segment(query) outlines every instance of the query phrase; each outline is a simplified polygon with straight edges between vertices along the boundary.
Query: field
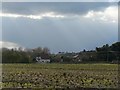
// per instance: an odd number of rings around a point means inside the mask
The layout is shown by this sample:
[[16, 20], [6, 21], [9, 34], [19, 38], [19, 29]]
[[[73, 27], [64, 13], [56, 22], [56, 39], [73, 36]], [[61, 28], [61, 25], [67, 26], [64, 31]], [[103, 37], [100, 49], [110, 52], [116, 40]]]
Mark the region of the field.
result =
[[52, 90], [56, 88], [94, 88], [114, 88], [114, 89], [118, 87], [117, 82], [118, 84], [118, 65], [116, 64], [3, 64], [2, 81], [2, 87], [5, 88], [40, 88], [47, 89], [45, 88]]

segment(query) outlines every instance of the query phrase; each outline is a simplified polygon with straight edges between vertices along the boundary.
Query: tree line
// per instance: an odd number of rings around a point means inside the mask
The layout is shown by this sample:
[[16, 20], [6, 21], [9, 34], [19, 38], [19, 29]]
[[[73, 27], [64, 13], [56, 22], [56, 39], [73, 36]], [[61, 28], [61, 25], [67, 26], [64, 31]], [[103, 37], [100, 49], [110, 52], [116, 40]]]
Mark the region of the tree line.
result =
[[87, 62], [85, 63], [92, 62], [107, 62], [120, 61], [120, 42], [117, 42], [115, 43], [110, 46], [108, 44], [104, 45], [101, 47], [97, 47], [95, 48], [97, 49], [88, 51], [84, 49], [85, 50], [75, 53], [77, 52], [71, 52], [73, 53], [67, 52], [60, 52], [56, 54], [51, 54], [49, 49], [47, 47], [43, 48], [39, 47], [34, 49], [26, 49], [22, 50], [22, 48], [16, 49], [12, 49], [2, 48], [2, 63], [36, 63], [36, 59], [35, 58], [40, 56], [41, 58], [46, 59], [50, 59], [51, 61], [51, 63], [78, 63]]

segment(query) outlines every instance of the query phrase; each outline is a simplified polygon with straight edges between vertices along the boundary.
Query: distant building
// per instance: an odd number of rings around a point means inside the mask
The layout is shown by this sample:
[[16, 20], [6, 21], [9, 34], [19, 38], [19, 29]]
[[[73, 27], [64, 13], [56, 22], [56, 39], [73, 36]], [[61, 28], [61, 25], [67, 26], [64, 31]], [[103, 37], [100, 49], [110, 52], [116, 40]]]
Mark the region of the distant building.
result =
[[82, 62], [82, 61], [79, 56], [80, 55], [77, 55], [73, 56], [74, 63], [75, 62]]
[[50, 63], [50, 59], [42, 59], [41, 57], [37, 57], [35, 58], [38, 63]]

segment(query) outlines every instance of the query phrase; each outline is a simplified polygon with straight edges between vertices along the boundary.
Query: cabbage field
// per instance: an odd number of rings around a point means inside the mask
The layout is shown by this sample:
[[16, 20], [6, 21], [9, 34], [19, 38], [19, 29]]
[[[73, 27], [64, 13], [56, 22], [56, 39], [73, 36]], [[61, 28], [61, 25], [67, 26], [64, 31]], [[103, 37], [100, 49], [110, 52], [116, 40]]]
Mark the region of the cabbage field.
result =
[[111, 88], [115, 89], [118, 88], [118, 65], [116, 64], [3, 64], [2, 67], [2, 88], [25, 88], [40, 89], [38, 90], [44, 89], [53, 90], [57, 88], [62, 88], [66, 89], [75, 88]]

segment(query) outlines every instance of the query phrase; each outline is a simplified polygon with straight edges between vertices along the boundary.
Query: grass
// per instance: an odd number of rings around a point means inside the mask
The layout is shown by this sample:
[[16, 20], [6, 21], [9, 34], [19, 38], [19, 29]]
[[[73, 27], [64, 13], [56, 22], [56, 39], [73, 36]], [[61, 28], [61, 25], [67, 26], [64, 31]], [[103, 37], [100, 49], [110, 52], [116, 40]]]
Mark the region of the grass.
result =
[[116, 64], [3, 64], [2, 67], [3, 67], [2, 78], [2, 87], [5, 88], [32, 88], [36, 89], [39, 88], [50, 89], [52, 90], [56, 88], [116, 88], [118, 87], [117, 82], [118, 84], [118, 65]]

